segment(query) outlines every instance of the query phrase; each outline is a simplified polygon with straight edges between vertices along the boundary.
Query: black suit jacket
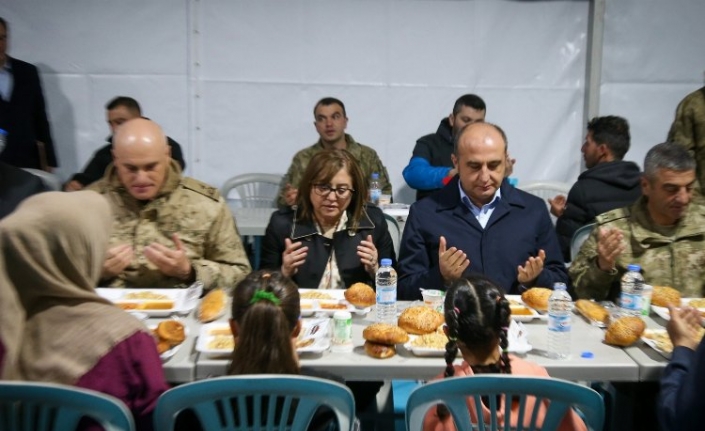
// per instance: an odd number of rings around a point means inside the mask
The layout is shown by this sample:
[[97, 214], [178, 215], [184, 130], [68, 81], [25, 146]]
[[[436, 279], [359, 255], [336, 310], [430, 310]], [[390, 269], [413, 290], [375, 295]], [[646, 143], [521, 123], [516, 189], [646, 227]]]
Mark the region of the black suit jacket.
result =
[[30, 196], [47, 190], [41, 179], [33, 174], [16, 167], [0, 162], [0, 220], [12, 212], [23, 200]]
[[32, 64], [9, 57], [13, 83], [11, 96], [0, 116], [0, 128], [5, 129], [8, 133], [6, 148], [0, 155], [0, 160], [15, 166], [41, 169], [40, 155], [36, 142], [40, 141], [44, 143], [46, 158], [48, 166], [54, 167], [58, 165], [45, 107], [45, 103], [37, 68]]

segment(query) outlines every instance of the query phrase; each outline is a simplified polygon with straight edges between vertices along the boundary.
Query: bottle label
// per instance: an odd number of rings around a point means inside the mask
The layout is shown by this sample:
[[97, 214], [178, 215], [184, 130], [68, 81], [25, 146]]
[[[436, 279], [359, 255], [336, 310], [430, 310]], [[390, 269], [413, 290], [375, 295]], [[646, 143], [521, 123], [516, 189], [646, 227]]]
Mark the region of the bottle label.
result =
[[333, 339], [333, 343], [338, 344], [344, 344], [348, 343], [352, 341], [352, 318], [334, 318]]
[[622, 292], [621, 295], [621, 307], [626, 310], [637, 311], [641, 312], [642, 309], [641, 304], [641, 295], [639, 294], [630, 293]]
[[563, 333], [570, 332], [571, 328], [571, 319], [569, 315], [562, 315], [558, 316], [549, 314], [548, 319], [548, 327], [550, 331]]
[[389, 286], [377, 286], [376, 293], [376, 302], [379, 304], [383, 304], [388, 305], [395, 304], [397, 300], [397, 293], [396, 284]]
[[381, 194], [381, 190], [379, 189], [370, 189], [369, 194], [370, 192], [370, 201], [375, 204], [378, 204]]

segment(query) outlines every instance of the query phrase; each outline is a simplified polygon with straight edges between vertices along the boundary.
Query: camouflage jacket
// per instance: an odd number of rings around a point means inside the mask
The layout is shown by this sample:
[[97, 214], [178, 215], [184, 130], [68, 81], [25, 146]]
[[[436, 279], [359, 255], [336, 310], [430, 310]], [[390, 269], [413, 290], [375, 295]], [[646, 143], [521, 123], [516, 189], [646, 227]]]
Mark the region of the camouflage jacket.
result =
[[[366, 181], [369, 181], [373, 172], [378, 172], [380, 183], [382, 187], [382, 193], [392, 195], [392, 188], [386, 168], [381, 161], [375, 150], [370, 147], [357, 143], [350, 135], [346, 134], [347, 149], [356, 159], [359, 163]], [[317, 143], [296, 153], [288, 170], [282, 181], [280, 195], [278, 202], [281, 207], [287, 206], [282, 196], [288, 183], [297, 188], [300, 181], [311, 158], [316, 154], [325, 149], [320, 140]]]
[[703, 297], [705, 293], [705, 208], [692, 202], [683, 218], [676, 226], [672, 237], [659, 234], [646, 210], [646, 200], [643, 196], [633, 206], [613, 210], [597, 216], [597, 228], [617, 228], [623, 233], [625, 249], [616, 262], [616, 272], [612, 273], [603, 271], [597, 267], [597, 235], [598, 229], [594, 229], [569, 268], [569, 272], [578, 296], [582, 298], [593, 298], [598, 300], [618, 298], [620, 291], [619, 282], [628, 264], [633, 263], [641, 265], [646, 284], [671, 286], [682, 292], [685, 297]]
[[146, 203], [141, 202], [132, 197], [119, 181], [116, 170], [111, 163], [104, 178], [87, 187], [106, 196], [111, 205], [114, 218], [110, 247], [122, 244], [131, 244], [134, 250], [133, 260], [122, 274], [113, 279], [100, 281], [102, 286], [129, 287], [186, 287], [182, 281], [162, 274], [142, 253], [143, 248], [154, 241], [171, 248], [175, 247], [171, 236], [176, 233], [183, 243], [196, 275], [196, 279], [202, 281], [206, 289], [217, 287], [231, 288], [251, 271], [250, 265], [239, 236], [233, 217], [223, 199], [215, 188], [194, 179], [181, 176], [179, 165], [172, 161], [165, 183], [155, 199]]
[[668, 136], [669, 141], [674, 141], [683, 145], [696, 160], [698, 181], [701, 189], [705, 186], [705, 86], [685, 97], [679, 104], [677, 108], [674, 121], [671, 126]]

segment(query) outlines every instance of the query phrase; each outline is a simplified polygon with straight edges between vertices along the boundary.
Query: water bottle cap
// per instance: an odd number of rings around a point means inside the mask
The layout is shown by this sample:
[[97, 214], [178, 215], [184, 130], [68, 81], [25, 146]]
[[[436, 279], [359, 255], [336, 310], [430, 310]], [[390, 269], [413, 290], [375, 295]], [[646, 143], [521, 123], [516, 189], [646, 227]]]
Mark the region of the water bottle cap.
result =
[[595, 357], [594, 356], [593, 352], [589, 351], [583, 351], [581, 354], [581, 358], [591, 359]]
[[375, 172], [374, 171], [371, 175], [372, 179], [376, 179], [375, 180], [379, 179], [379, 173]]
[[567, 290], [567, 287], [565, 283], [557, 282], [555, 282], [553, 288], [555, 290]]
[[0, 135], [6, 135], [9, 133], [4, 129], [0, 128]]
[[641, 268], [639, 264], [630, 264], [627, 266], [627, 270], [630, 271], [640, 272], [641, 270]]
[[381, 266], [391, 266], [392, 264], [392, 260], [389, 258], [384, 258], [382, 259], [381, 260]]

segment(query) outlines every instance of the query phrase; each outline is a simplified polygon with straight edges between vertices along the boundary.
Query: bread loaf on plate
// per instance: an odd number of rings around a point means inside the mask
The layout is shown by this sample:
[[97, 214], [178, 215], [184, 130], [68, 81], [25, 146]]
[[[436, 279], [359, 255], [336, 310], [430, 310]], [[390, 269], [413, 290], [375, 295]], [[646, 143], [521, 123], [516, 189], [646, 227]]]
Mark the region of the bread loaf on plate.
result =
[[223, 289], [214, 289], [206, 294], [206, 295], [201, 301], [198, 312], [198, 317], [201, 322], [211, 322], [224, 314], [227, 301], [227, 295]]
[[612, 345], [624, 347], [629, 346], [638, 340], [639, 340], [646, 327], [644, 321], [639, 317], [633, 317], [622, 317], [612, 322], [608, 327], [605, 334], [605, 343]]
[[549, 298], [553, 290], [547, 288], [541, 287], [535, 287], [529, 289], [521, 294], [522, 301], [528, 306], [536, 310], [541, 311], [547, 311]]

